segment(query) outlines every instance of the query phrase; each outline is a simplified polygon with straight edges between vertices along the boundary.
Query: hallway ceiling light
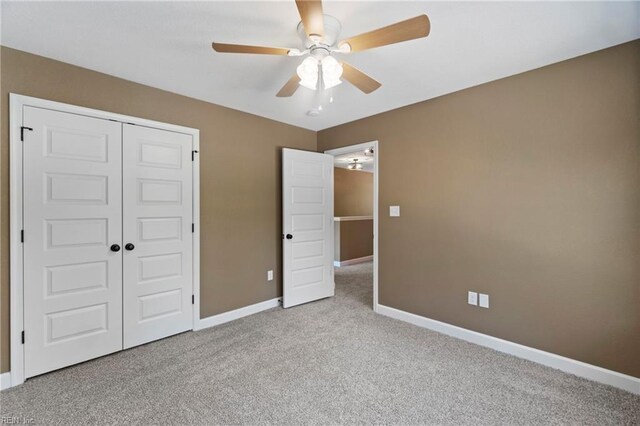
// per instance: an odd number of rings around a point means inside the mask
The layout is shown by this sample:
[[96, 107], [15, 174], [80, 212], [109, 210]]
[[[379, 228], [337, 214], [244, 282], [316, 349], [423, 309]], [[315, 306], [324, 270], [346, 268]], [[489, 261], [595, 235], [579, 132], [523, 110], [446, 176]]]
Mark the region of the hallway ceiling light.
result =
[[362, 170], [363, 166], [361, 163], [358, 163], [358, 159], [353, 159], [353, 162], [349, 163], [347, 167], [350, 170]]

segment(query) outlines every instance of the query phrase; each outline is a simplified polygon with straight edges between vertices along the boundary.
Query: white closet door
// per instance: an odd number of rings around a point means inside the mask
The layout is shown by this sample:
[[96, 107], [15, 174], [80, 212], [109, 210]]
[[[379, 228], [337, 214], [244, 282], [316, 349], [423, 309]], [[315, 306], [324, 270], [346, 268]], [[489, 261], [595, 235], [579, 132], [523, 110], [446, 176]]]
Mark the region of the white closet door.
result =
[[30, 377], [110, 353], [122, 349], [122, 251], [111, 251], [112, 244], [121, 245], [121, 123], [31, 107], [24, 107], [23, 123], [34, 130], [24, 132], [23, 152], [24, 156], [24, 290], [25, 376]]
[[184, 134], [131, 125], [123, 125], [123, 190], [124, 296], [124, 347], [127, 348], [192, 329], [192, 136]]

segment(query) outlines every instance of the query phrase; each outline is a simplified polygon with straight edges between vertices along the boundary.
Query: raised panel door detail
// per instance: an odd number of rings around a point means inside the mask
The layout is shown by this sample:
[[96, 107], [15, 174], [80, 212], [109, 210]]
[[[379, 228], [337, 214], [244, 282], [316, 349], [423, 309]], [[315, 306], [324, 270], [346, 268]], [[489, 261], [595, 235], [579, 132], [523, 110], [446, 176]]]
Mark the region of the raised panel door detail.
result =
[[148, 141], [140, 141], [139, 161], [138, 165], [146, 166], [177, 169], [181, 167], [182, 161], [182, 155], [180, 146], [158, 142]]
[[108, 162], [108, 136], [103, 133], [96, 133], [84, 132], [72, 129], [54, 128], [49, 127], [47, 132], [46, 155], [51, 158], [67, 159], [98, 162]]
[[108, 225], [107, 218], [103, 219], [72, 219], [46, 220], [47, 248], [52, 249], [79, 247], [98, 246], [107, 245]]
[[52, 313], [45, 315], [45, 320], [47, 324], [46, 340], [48, 344], [56, 343], [67, 340], [78, 339], [99, 333], [106, 332], [108, 323], [107, 318], [107, 303], [97, 305], [67, 310], [60, 312]]
[[92, 290], [108, 288], [108, 266], [106, 261], [99, 261], [53, 266], [47, 267], [45, 272], [46, 276], [46, 296], [52, 296], [67, 295]]
[[323, 165], [316, 162], [300, 161], [291, 165], [291, 172], [292, 176], [297, 177], [307, 177], [323, 179], [324, 175]]
[[87, 175], [75, 174], [48, 173], [46, 176], [46, 190], [48, 203], [65, 203], [78, 205], [87, 204], [96, 205], [108, 203], [108, 181], [106, 176]]
[[181, 205], [182, 201], [182, 182], [177, 180], [143, 179], [138, 179], [138, 202], [142, 205]]
[[293, 252], [293, 256], [292, 256], [294, 260], [299, 260], [317, 257], [323, 257], [325, 253], [324, 252], [324, 240], [316, 240], [318, 241], [295, 242], [295, 240], [292, 244]]
[[294, 204], [324, 204], [324, 193], [323, 188], [313, 187], [292, 187], [292, 195], [291, 199]]
[[320, 231], [324, 230], [324, 215], [293, 215], [291, 223], [291, 228], [293, 232], [308, 231]]
[[150, 242], [161, 241], [182, 240], [182, 217], [160, 217], [158, 218], [138, 218], [138, 234], [140, 242]]
[[324, 268], [320, 266], [304, 269], [296, 270], [292, 272], [293, 287], [298, 288], [324, 282]]
[[179, 289], [139, 297], [139, 321], [142, 322], [148, 321], [171, 315], [182, 313], [182, 291]]
[[182, 275], [182, 253], [173, 253], [175, 254], [157, 255], [141, 257], [138, 259], [139, 263], [139, 281], [140, 283], [148, 281], [178, 277]]

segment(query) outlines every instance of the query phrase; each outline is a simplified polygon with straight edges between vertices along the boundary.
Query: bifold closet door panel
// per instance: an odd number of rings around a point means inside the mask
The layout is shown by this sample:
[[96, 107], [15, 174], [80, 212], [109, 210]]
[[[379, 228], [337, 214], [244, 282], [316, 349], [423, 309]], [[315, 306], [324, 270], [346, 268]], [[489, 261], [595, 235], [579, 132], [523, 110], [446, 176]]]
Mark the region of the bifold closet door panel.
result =
[[30, 377], [97, 357], [122, 349], [122, 250], [116, 251], [121, 242], [122, 195], [121, 138], [122, 125], [116, 122], [32, 107], [23, 107], [23, 125], [34, 130], [24, 132], [23, 148], [24, 280], [25, 377]]
[[127, 348], [192, 329], [192, 175], [192, 136], [179, 133], [126, 124], [123, 127], [123, 235], [124, 295], [123, 299], [124, 319], [124, 347]]

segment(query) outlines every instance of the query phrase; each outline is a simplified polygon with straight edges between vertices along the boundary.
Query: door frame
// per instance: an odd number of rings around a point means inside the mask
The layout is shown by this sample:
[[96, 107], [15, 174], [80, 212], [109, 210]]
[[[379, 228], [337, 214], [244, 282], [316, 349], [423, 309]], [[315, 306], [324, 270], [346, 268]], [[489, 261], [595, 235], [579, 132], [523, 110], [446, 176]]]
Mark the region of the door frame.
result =
[[[10, 221], [10, 366], [11, 387], [24, 383], [24, 347], [22, 343], [22, 333], [24, 329], [24, 280], [23, 271], [24, 267], [23, 246], [21, 240], [21, 231], [23, 227], [23, 154], [21, 136], [21, 127], [23, 123], [23, 108], [27, 106], [69, 113], [141, 126], [191, 135], [194, 152], [200, 152], [199, 130], [192, 128], [170, 124], [114, 113], [22, 95], [10, 93], [9, 141], [10, 145], [10, 193], [9, 197]], [[192, 321], [192, 331], [200, 319], [200, 215], [199, 211], [200, 201], [199, 155], [193, 155], [193, 201], [192, 206], [194, 229], [192, 244], [193, 248], [193, 290], [194, 299]]]
[[378, 140], [362, 143], [337, 148], [323, 151], [326, 154], [336, 156], [349, 153], [360, 150], [364, 150], [373, 146], [374, 150], [374, 159], [373, 212], [373, 275], [373, 311], [378, 313], [378, 275], [379, 255], [378, 251], [379, 231], [379, 157], [379, 145]]

